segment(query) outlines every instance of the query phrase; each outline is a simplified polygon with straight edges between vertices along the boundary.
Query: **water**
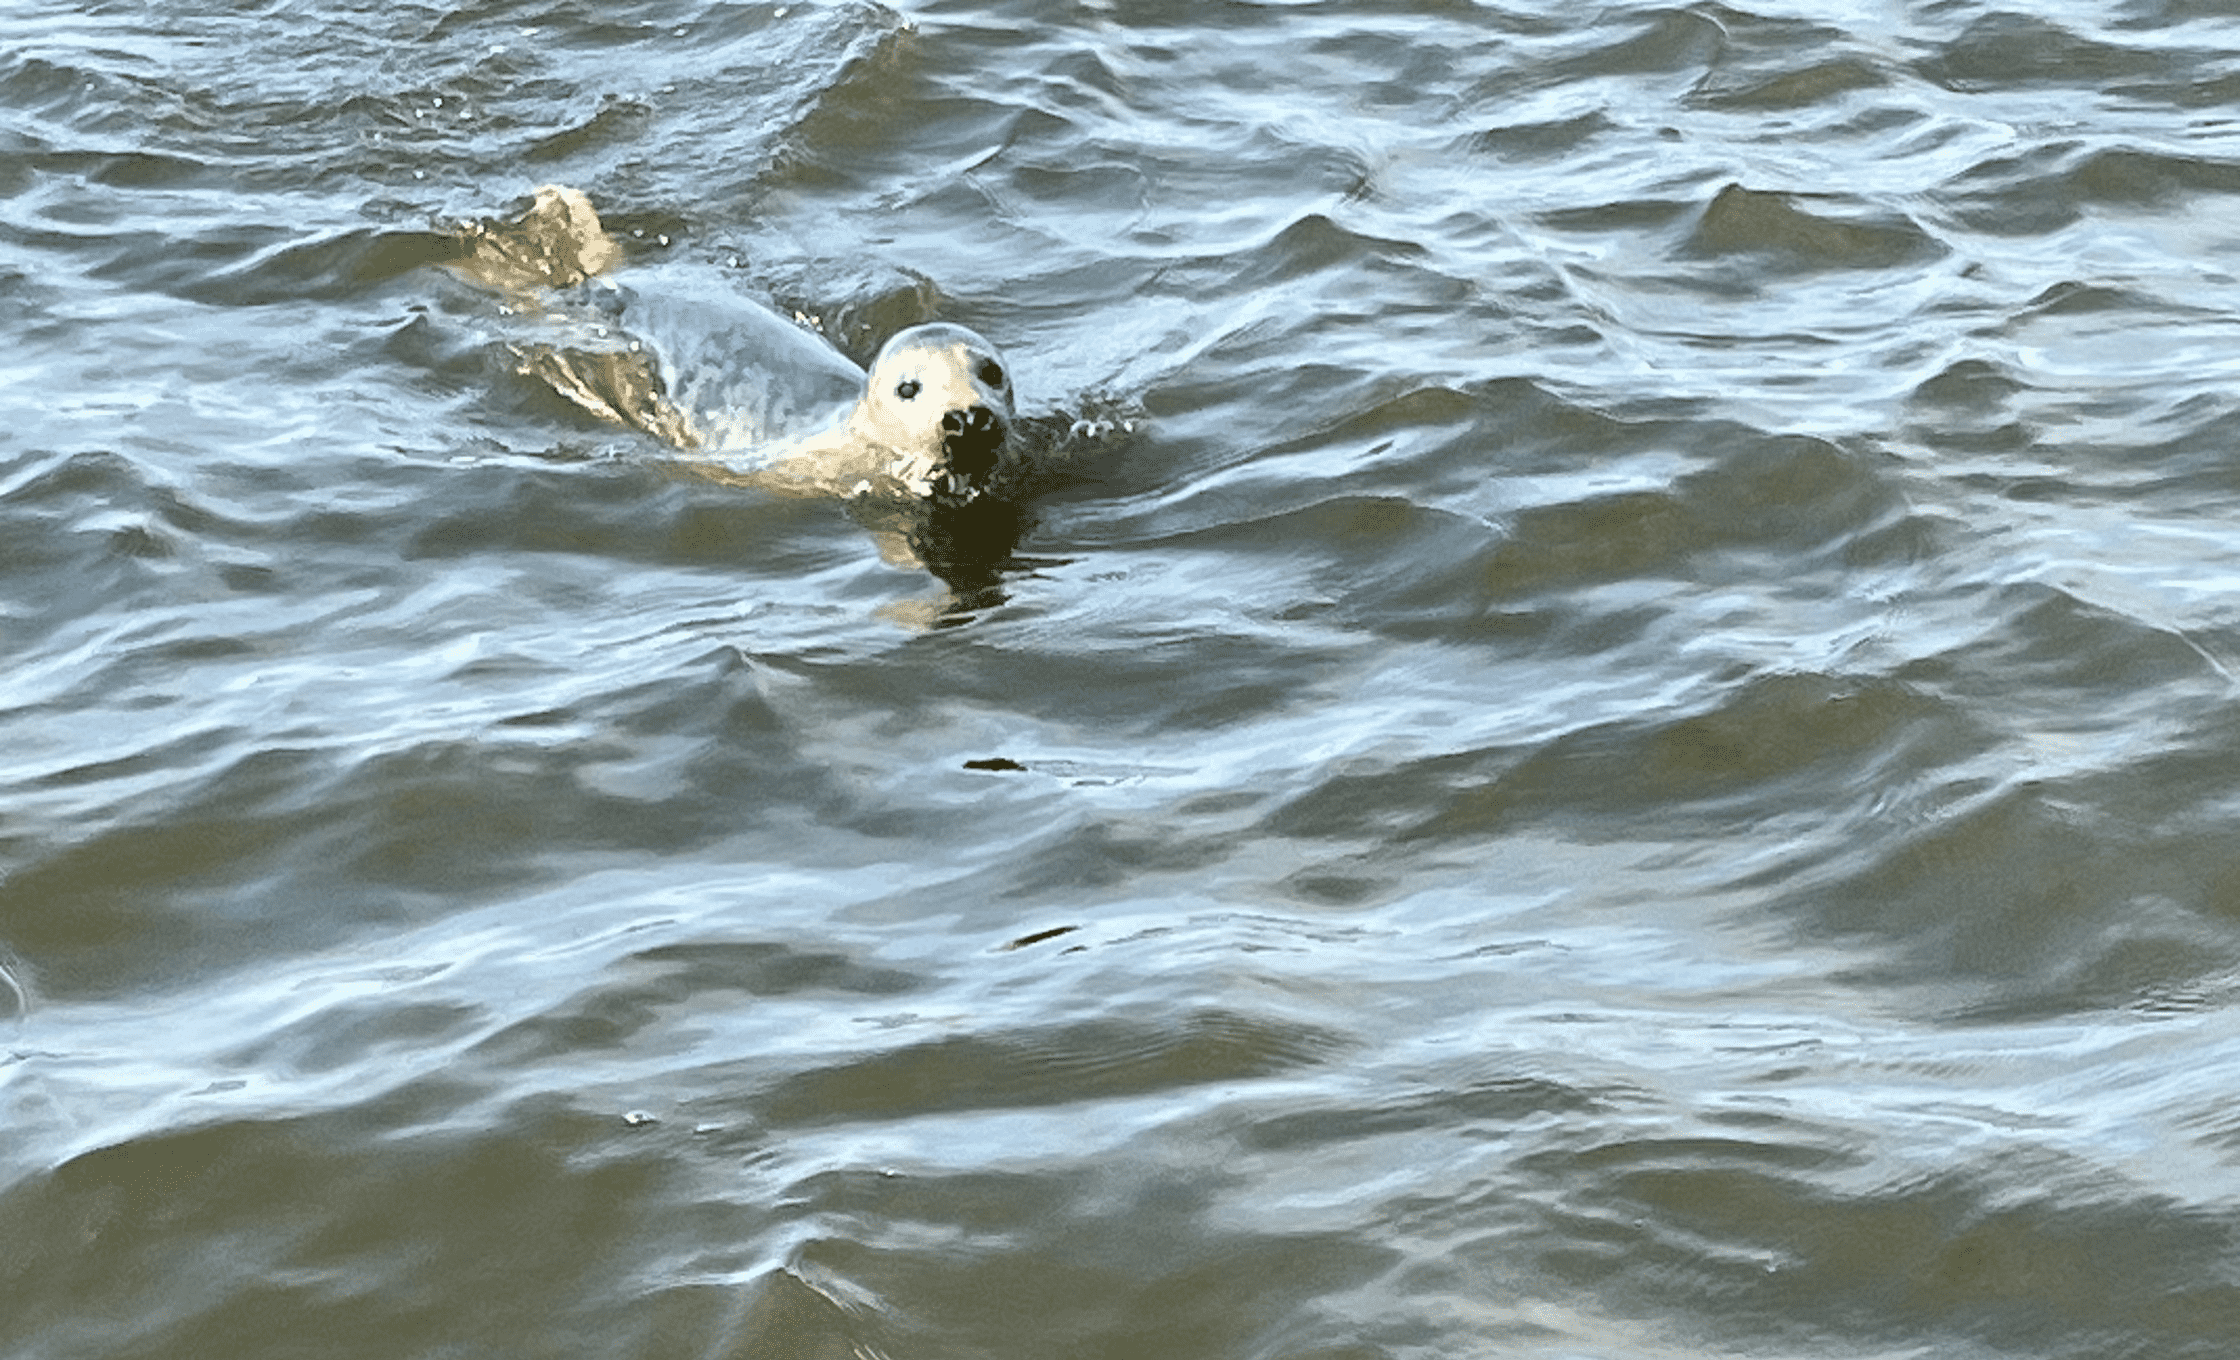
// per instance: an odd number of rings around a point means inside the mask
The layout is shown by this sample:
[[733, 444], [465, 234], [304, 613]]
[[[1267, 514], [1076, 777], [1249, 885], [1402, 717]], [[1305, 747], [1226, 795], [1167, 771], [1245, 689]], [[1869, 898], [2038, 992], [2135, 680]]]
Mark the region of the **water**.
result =
[[[22, 3], [0, 16], [0, 298], [11, 339], [0, 450], [0, 1121], [0, 1351], [10, 1356], [1409, 1357], [2225, 1357], [2240, 1345], [2240, 619], [2237, 20], [2220, 6], [1300, 4]], [[515, 370], [507, 342], [537, 323], [434, 265], [546, 182], [591, 193], [641, 267], [709, 266], [862, 357], [899, 326], [937, 316], [1003, 345], [1050, 461], [1006, 568], [953, 581], [890, 553], [860, 512], [696, 477], [652, 442], [591, 421]]]

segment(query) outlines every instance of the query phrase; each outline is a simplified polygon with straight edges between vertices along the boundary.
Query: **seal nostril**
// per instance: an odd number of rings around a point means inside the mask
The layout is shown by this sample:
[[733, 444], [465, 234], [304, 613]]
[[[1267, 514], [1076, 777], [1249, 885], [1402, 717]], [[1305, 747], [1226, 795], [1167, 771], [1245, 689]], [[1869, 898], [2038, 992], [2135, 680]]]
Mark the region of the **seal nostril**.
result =
[[995, 430], [996, 422], [993, 412], [982, 405], [968, 408], [950, 410], [943, 415], [941, 425], [945, 434], [985, 434]]

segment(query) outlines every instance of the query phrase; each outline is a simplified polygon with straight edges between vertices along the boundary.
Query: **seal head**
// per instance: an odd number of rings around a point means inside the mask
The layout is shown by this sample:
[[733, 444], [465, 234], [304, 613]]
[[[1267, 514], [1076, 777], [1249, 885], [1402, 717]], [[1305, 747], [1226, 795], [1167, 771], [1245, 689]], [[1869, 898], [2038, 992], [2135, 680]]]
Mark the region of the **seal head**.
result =
[[849, 435], [894, 454], [885, 471], [918, 495], [948, 500], [970, 500], [988, 488], [1014, 423], [1011, 376], [994, 346], [975, 332], [955, 324], [935, 323], [908, 328], [890, 339], [871, 364], [862, 398], [847, 420]]

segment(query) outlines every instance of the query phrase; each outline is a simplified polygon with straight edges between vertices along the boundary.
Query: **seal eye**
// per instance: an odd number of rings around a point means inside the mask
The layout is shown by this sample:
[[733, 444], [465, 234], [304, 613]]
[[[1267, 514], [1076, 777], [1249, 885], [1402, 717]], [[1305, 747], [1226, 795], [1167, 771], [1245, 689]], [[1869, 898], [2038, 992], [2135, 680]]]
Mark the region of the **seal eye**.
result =
[[982, 360], [977, 372], [980, 380], [992, 388], [1001, 389], [1005, 384], [1006, 376], [1001, 366], [993, 360]]
[[922, 387], [919, 381], [913, 378], [905, 378], [898, 383], [895, 389], [896, 396], [905, 401], [914, 399], [919, 393]]

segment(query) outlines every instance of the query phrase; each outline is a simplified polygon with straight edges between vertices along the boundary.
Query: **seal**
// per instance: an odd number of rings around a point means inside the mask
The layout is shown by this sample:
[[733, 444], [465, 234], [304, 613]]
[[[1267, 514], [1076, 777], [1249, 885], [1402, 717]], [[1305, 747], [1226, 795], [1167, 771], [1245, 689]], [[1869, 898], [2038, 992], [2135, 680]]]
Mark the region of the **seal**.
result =
[[1012, 374], [996, 346], [966, 327], [945, 322], [912, 326], [892, 336], [865, 371], [817, 334], [738, 294], [732, 277], [708, 265], [656, 264], [621, 283], [605, 275], [624, 255], [580, 190], [547, 185], [515, 219], [470, 229], [455, 273], [524, 299], [588, 283], [583, 305], [539, 308], [561, 325], [565, 339], [516, 344], [517, 367], [600, 419], [641, 430], [714, 461], [723, 476], [797, 494], [895, 495], [942, 503], [967, 503], [988, 491], [1012, 443], [1015, 418]]
[[1015, 420], [1013, 379], [1000, 352], [985, 338], [960, 324], [930, 323], [909, 327], [891, 337], [864, 371], [822, 339], [764, 307], [723, 290], [728, 281], [703, 268], [681, 266], [619, 289], [621, 323], [652, 346], [663, 411], [648, 428], [771, 488], [810, 494], [894, 493], [938, 500], [968, 500], [987, 491], [1012, 442]]

